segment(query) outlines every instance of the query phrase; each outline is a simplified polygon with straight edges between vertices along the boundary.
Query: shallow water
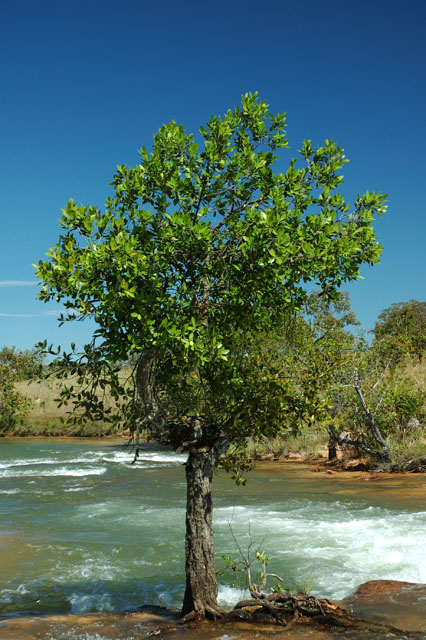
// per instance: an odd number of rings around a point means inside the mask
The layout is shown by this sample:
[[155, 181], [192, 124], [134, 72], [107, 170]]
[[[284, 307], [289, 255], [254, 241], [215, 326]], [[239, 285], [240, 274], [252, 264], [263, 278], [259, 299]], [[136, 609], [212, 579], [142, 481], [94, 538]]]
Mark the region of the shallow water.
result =
[[[0, 616], [100, 611], [121, 611], [149, 603], [178, 608], [183, 595], [184, 579], [185, 457], [148, 445], [136, 464], [131, 466], [132, 454], [122, 445], [110, 441], [2, 440], [0, 446]], [[307, 465], [270, 463], [261, 465], [249, 476], [246, 488], [238, 488], [226, 474], [218, 473], [214, 480], [214, 520], [218, 570], [224, 567], [221, 553], [239, 559], [232, 532], [244, 551], [262, 546], [271, 556], [270, 570], [280, 575], [288, 588], [309, 588], [313, 594], [340, 600], [366, 580], [386, 578], [426, 583], [426, 476], [379, 477], [370, 481], [369, 474], [337, 475], [313, 473]], [[220, 577], [219, 602], [230, 607], [245, 593], [244, 574], [231, 571]]]

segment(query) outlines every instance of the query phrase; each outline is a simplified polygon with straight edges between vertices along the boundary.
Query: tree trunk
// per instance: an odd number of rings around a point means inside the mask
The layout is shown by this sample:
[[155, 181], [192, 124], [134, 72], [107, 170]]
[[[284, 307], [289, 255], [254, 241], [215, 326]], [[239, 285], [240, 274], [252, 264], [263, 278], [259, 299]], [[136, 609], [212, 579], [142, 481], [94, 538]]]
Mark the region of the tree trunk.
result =
[[186, 620], [206, 617], [215, 618], [224, 614], [217, 602], [218, 589], [215, 569], [211, 485], [214, 468], [219, 458], [228, 448], [229, 440], [221, 430], [204, 416], [185, 416], [179, 419], [170, 420], [156, 393], [156, 368], [160, 360], [160, 353], [153, 348], [148, 350], [139, 361], [136, 373], [136, 382], [138, 391], [144, 406], [144, 413], [142, 424], [158, 442], [172, 446], [175, 451], [187, 451], [189, 455], [186, 465], [187, 499], [185, 551], [186, 557], [186, 587], [181, 615]]
[[331, 461], [336, 460], [337, 456], [337, 449], [336, 442], [333, 438], [331, 432], [329, 432], [328, 451], [328, 460]]
[[387, 461], [391, 461], [391, 450], [387, 442], [381, 433], [374, 416], [369, 410], [362, 392], [359, 376], [355, 376], [354, 383], [354, 387], [359, 398], [365, 415], [367, 424], [373, 437], [382, 449], [382, 457]]
[[215, 449], [203, 449], [191, 449], [186, 465], [187, 497], [186, 530], [185, 550], [186, 554], [186, 587], [181, 615], [187, 618], [201, 618], [205, 617], [216, 618], [223, 613], [217, 602], [217, 595], [218, 589], [215, 569], [214, 546], [212, 515], [213, 508], [212, 504], [211, 487], [213, 472], [216, 461], [216, 454]]

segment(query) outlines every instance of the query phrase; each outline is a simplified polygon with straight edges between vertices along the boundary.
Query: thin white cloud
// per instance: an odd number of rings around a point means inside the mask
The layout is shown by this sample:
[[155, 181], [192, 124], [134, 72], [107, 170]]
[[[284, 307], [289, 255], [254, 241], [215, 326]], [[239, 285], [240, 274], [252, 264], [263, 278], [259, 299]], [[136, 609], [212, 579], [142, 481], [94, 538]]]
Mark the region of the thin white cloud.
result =
[[0, 313], [0, 317], [13, 318], [32, 318], [37, 317], [44, 314], [26, 314], [6, 313]]
[[38, 284], [38, 282], [36, 281], [31, 281], [11, 280], [4, 280], [0, 281], [0, 287], [17, 286], [34, 286]]
[[44, 317], [59, 316], [60, 313], [64, 311], [61, 310], [50, 310], [40, 313], [24, 314], [26, 313], [4, 313], [0, 312], [0, 317], [11, 318], [29, 318]]

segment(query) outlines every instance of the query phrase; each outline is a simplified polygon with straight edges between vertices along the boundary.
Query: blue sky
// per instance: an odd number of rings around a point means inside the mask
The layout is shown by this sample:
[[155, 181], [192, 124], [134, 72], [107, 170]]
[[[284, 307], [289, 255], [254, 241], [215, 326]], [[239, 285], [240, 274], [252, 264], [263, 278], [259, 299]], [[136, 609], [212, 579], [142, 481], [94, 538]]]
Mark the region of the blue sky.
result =
[[137, 164], [139, 147], [151, 145], [152, 133], [171, 118], [183, 124], [188, 131], [196, 131], [212, 114], [220, 114], [238, 103], [242, 93], [258, 90], [274, 111], [286, 111], [292, 158], [306, 137], [318, 144], [331, 137], [342, 145], [351, 162], [346, 166], [343, 192], [349, 200], [368, 189], [388, 193], [389, 213], [375, 225], [384, 250], [381, 265], [363, 270], [364, 279], [348, 287], [354, 309], [365, 328], [372, 328], [379, 312], [395, 302], [411, 299], [426, 300], [425, 267], [426, 222], [425, 175], [426, 37], [426, 3], [422, 1], [311, 1], [297, 2], [244, 0], [207, 2], [77, 0], [67, 3], [49, 0], [0, 0], [0, 103], [1, 125], [0, 344], [27, 348], [44, 338], [64, 346], [74, 339], [79, 344], [89, 338], [92, 327], [79, 323], [58, 329], [56, 319], [59, 306], [37, 302], [33, 267], [58, 238], [60, 210], [71, 197], [86, 204], [103, 205], [117, 164]]

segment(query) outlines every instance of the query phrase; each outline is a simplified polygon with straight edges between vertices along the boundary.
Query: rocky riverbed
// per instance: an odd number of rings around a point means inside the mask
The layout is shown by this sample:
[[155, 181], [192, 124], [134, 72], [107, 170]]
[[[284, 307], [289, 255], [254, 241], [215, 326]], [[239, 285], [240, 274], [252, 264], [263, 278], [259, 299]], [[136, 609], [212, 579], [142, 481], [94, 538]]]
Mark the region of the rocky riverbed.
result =
[[[98, 612], [84, 614], [14, 617], [0, 620], [0, 640], [140, 640], [152, 637], [169, 637], [178, 640], [239, 640], [250, 639], [265, 640], [272, 636], [286, 640], [322, 640], [342, 638], [349, 640], [379, 640], [383, 639], [426, 638], [426, 585], [400, 581], [374, 580], [362, 585], [340, 604], [348, 613], [348, 626], [328, 624], [320, 621], [313, 622], [303, 618], [287, 627], [275, 624], [241, 622], [233, 620], [229, 622], [209, 622], [180, 625], [178, 611], [157, 607], [144, 607], [139, 611], [114, 613]], [[359, 618], [359, 628], [351, 627], [351, 620]]]

